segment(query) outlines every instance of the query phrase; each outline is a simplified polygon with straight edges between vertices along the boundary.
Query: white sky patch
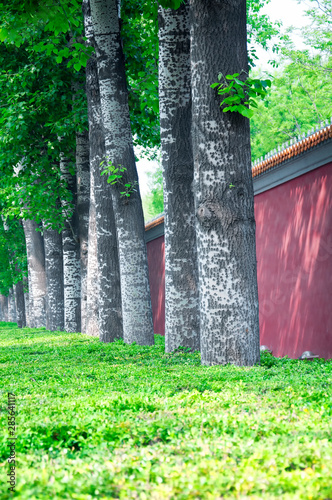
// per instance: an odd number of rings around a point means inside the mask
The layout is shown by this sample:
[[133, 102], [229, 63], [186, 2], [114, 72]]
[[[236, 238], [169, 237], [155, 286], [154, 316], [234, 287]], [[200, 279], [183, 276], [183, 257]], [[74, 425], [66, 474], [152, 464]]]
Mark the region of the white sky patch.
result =
[[150, 160], [144, 157], [141, 152], [141, 148], [135, 146], [135, 155], [138, 160], [136, 164], [139, 180], [139, 184], [140, 192], [142, 198], [150, 192], [149, 181], [148, 173], [152, 173], [157, 170], [158, 164], [158, 160]]
[[[297, 28], [301, 28], [309, 23], [309, 18], [305, 16], [305, 12], [310, 5], [310, 2], [304, 2], [298, 3], [297, 0], [271, 0], [271, 2], [265, 6], [261, 11], [262, 14], [267, 14], [272, 22], [281, 21], [283, 25], [280, 30], [284, 31], [291, 26]], [[259, 58], [256, 63], [256, 68], [269, 72], [273, 71], [273, 67], [267, 63], [271, 59], [276, 59], [277, 55], [272, 52], [272, 50], [267, 51], [256, 45], [256, 54]], [[295, 32], [293, 32], [291, 36], [293, 41], [298, 49], [302, 50], [305, 46], [300, 35]]]

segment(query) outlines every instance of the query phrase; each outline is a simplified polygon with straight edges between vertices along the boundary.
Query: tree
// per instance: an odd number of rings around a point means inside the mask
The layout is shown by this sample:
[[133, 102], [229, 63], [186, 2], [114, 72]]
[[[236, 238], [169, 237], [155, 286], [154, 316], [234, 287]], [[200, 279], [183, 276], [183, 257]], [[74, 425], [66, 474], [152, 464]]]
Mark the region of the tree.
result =
[[68, 165], [68, 159], [63, 155], [61, 155], [60, 163], [60, 167], [62, 175], [72, 196], [72, 207], [68, 207], [66, 202], [62, 200], [62, 207], [65, 214], [65, 224], [62, 232], [63, 254], [64, 284], [64, 327], [66, 332], [77, 332], [81, 331], [81, 275], [80, 256], [79, 231], [79, 216], [77, 208], [77, 177], [74, 172], [71, 172]]
[[7, 322], [8, 320], [8, 296], [3, 294], [1, 294], [0, 297], [0, 315], [1, 321], [3, 321]]
[[221, 112], [218, 94], [210, 87], [220, 73], [227, 75], [249, 70], [246, 46], [246, 2], [242, 0], [191, 0], [191, 62], [192, 74], [194, 183], [199, 274], [201, 351], [202, 363], [207, 365], [220, 364], [252, 365], [259, 361], [259, 335], [255, 237], [254, 203], [251, 170], [249, 120], [238, 113]]
[[178, 10], [159, 8], [159, 88], [160, 110], [161, 145], [164, 187], [165, 225], [165, 342], [166, 352], [171, 352], [180, 346], [186, 346], [198, 351], [200, 346], [199, 331], [198, 280], [193, 184], [193, 160], [191, 136], [191, 77], [190, 68], [189, 3], [185, 1]]
[[87, 311], [87, 283], [88, 261], [88, 245], [89, 223], [90, 192], [89, 136], [87, 130], [76, 133], [76, 161], [77, 183], [77, 210], [79, 215], [78, 226], [78, 237], [80, 249], [81, 303], [81, 329], [82, 333], [86, 333]]
[[26, 251], [23, 228], [19, 220], [14, 219], [12, 220], [0, 220], [0, 293], [6, 295], [13, 289], [16, 305], [16, 320], [19, 328], [26, 326], [26, 316], [24, 298], [24, 291], [23, 280], [27, 273], [27, 266]]
[[46, 327], [46, 293], [45, 254], [43, 237], [40, 230], [41, 229], [33, 220], [24, 220], [23, 224], [26, 242], [28, 267], [29, 297], [29, 305], [30, 327], [37, 328]]
[[[91, 11], [97, 62], [103, 126], [105, 141], [105, 148], [110, 174], [114, 175], [115, 170], [123, 166], [121, 181], [110, 185], [110, 194], [112, 198], [117, 232], [120, 270], [122, 309], [123, 321], [123, 335], [125, 342], [150, 345], [154, 343], [146, 248], [145, 241], [143, 211], [138, 186], [138, 180], [132, 143], [124, 62], [117, 8], [117, 2], [113, 0], [90, 0]], [[123, 187], [127, 187], [130, 191], [126, 193]]]
[[[82, 184], [84, 173], [84, 161], [82, 153], [82, 142], [87, 126], [86, 100], [82, 97], [84, 93], [84, 79], [80, 73], [67, 68], [67, 62], [56, 61], [51, 52], [40, 49], [48, 40], [41, 27], [41, 23], [37, 22], [25, 30], [20, 49], [15, 46], [10, 38], [1, 46], [2, 63], [1, 83], [10, 105], [1, 110], [2, 118], [1, 150], [0, 167], [5, 174], [6, 184], [3, 196], [7, 199], [5, 212], [7, 216], [16, 216], [32, 220], [37, 224], [43, 223], [45, 238], [47, 285], [47, 321], [50, 328], [55, 329], [63, 326], [61, 309], [63, 305], [60, 290], [63, 285], [63, 274], [57, 270], [62, 261], [61, 237], [54, 232], [65, 228], [64, 238], [66, 298], [66, 329], [77, 332], [80, 328], [80, 278], [85, 276], [85, 251], [87, 229], [86, 202], [82, 202]], [[76, 184], [75, 161], [75, 148], [80, 183], [79, 204], [75, 212], [76, 190], [69, 192], [59, 167], [59, 157], [68, 158], [68, 179]], [[25, 158], [18, 176], [13, 177], [13, 168], [12, 167]], [[76, 256], [76, 284], [68, 263], [72, 261]], [[75, 220], [81, 231], [73, 236], [74, 220], [70, 220], [73, 212], [77, 214]], [[57, 45], [68, 50], [66, 37], [60, 35]], [[80, 248], [81, 254], [82, 274], [80, 267]], [[86, 228], [84, 233], [84, 221]]]
[[[45, 111], [39, 127], [42, 131], [38, 139], [42, 143], [25, 148], [29, 153], [27, 158], [24, 154], [26, 167], [21, 176], [22, 182], [20, 195], [12, 204], [22, 217], [34, 219], [38, 224], [41, 219], [45, 222], [51, 220], [51, 226], [56, 219], [60, 219], [60, 227], [68, 226], [68, 222], [62, 218], [61, 208], [56, 208], [56, 202], [61, 199], [64, 206], [69, 208], [74, 197], [64, 189], [65, 196], [53, 196], [54, 202], [45, 207], [40, 201], [45, 193], [58, 194], [58, 190], [52, 186], [52, 177], [47, 176], [50, 164], [58, 159], [61, 152], [63, 153], [62, 157], [68, 155], [73, 144], [73, 127], [67, 127], [70, 123], [68, 113], [71, 97], [68, 87], [72, 87], [72, 76], [55, 80], [57, 85], [66, 83], [65, 93], [62, 97], [66, 102], [66, 113], [62, 120], [59, 120], [59, 110], [64, 108], [54, 103], [54, 89], [46, 83], [45, 88], [51, 88], [50, 106], [41, 105], [35, 92], [16, 93], [13, 97], [17, 99], [17, 95], [27, 97], [28, 101], [24, 100], [23, 108], [27, 114], [20, 116], [20, 130], [34, 130], [33, 126], [28, 127], [28, 120], [34, 121], [35, 117], [25, 102], [32, 103], [35, 108], [46, 110], [52, 108], [56, 113], [56, 119], [50, 119]], [[78, 71], [86, 62], [91, 52], [84, 46], [79, 38], [82, 33], [81, 24], [77, 17], [79, 3], [75, 0], [67, 0], [50, 12], [43, 1], [39, 2], [37, 6], [24, 2], [18, 4], [14, 1], [7, 4], [6, 13], [2, 20], [1, 40], [5, 42], [6, 48], [15, 51], [20, 47], [20, 53], [25, 53], [34, 54], [34, 62], [44, 61], [48, 57], [53, 57], [61, 68], [70, 67]], [[154, 106], [149, 105], [152, 101], [146, 91], [140, 96], [138, 88], [130, 94], [140, 98], [132, 100], [134, 111], [133, 115], [145, 115], [145, 120], [132, 120], [138, 143], [143, 139], [148, 140], [148, 133], [153, 123], [153, 106], [156, 110], [157, 99], [155, 97]], [[21, 133], [19, 149], [12, 139], [16, 135], [11, 131], [18, 130], [16, 116], [14, 126], [7, 135], [11, 149], [11, 154], [3, 148], [3, 158], [6, 165], [15, 164], [19, 159], [19, 150], [25, 151]], [[136, 72], [144, 69], [144, 58], [132, 58], [129, 67], [133, 68], [131, 83], [135, 86], [135, 80], [140, 79]], [[128, 33], [126, 44], [129, 46], [137, 40], [137, 25], [142, 21], [138, 21]], [[111, 335], [118, 336], [114, 327], [110, 329], [110, 322], [106, 321], [104, 330], [105, 340]], [[50, 144], [49, 148], [43, 156], [44, 161], [42, 168], [36, 158], [44, 148], [46, 144]], [[152, 23], [141, 23], [144, 27], [143, 34], [154, 28]], [[101, 314], [106, 320], [109, 313], [109, 307], [101, 307]], [[112, 262], [112, 257], [104, 248], [100, 248], [100, 252]], [[121, 311], [119, 316], [119, 310], [113, 302], [112, 306], [117, 312], [117, 323], [121, 323]], [[8, 124], [13, 119], [14, 113], [8, 113]], [[102, 187], [108, 187], [105, 176], [102, 180]], [[7, 208], [9, 214], [14, 212], [9, 202]], [[152, 77], [157, 68], [155, 63], [150, 73]], [[59, 136], [61, 137], [61, 150], [56, 142]], [[50, 140], [45, 132], [51, 132], [54, 137]], [[63, 183], [57, 174], [57, 181], [62, 188]], [[72, 120], [77, 128], [80, 119]], [[76, 118], [77, 112], [72, 111], [71, 118]], [[17, 79], [19, 87], [22, 80], [22, 75]], [[49, 129], [43, 130], [42, 126], [46, 123]], [[113, 246], [115, 252], [117, 244], [115, 238]], [[128, 6], [126, 12], [130, 12], [133, 6]], [[149, 144], [154, 143], [150, 133]], [[68, 241], [69, 231], [63, 242]], [[109, 273], [102, 273], [103, 280]], [[72, 132], [69, 140], [68, 128]], [[30, 29], [25, 30], [27, 21]], [[144, 100], [144, 113], [141, 104]], [[67, 268], [66, 263], [69, 259], [65, 258], [65, 268]], [[51, 73], [43, 72], [43, 76]], [[148, 283], [145, 278], [145, 288]], [[130, 20], [128, 16], [128, 25], [130, 25]], [[109, 281], [105, 284], [109, 288]], [[148, 13], [148, 9], [142, 10]], [[33, 190], [29, 189], [32, 184]], [[24, 83], [27, 78], [23, 78]], [[7, 191], [11, 191], [10, 186]], [[72, 221], [68, 221], [73, 226]]]
[[[87, 61], [91, 53], [81, 40], [82, 24], [77, 19], [77, 0], [65, 0], [51, 12], [47, 11], [45, 2], [41, 0], [36, 7], [35, 3], [10, 1], [7, 6], [1, 36], [14, 57], [7, 57], [7, 61], [18, 60], [23, 64], [15, 74], [17, 67], [10, 67], [2, 81], [11, 96], [12, 108], [5, 117], [6, 127], [2, 151], [3, 169], [10, 168], [24, 157], [25, 166], [19, 180], [19, 195], [13, 196], [9, 179], [6, 194], [9, 198], [6, 208], [8, 214], [17, 214], [38, 224], [42, 220], [55, 230], [52, 224], [60, 217], [60, 227], [69, 223], [62, 216], [63, 206], [67, 207], [74, 199], [61, 180], [59, 170], [56, 166], [61, 152], [65, 158], [74, 147], [79, 120], [72, 104], [73, 71], [66, 72], [68, 66], [78, 71]], [[152, 327], [142, 213], [132, 146], [123, 56], [121, 48], [120, 32], [115, 1], [107, 3], [94, 0], [92, 5], [95, 10], [94, 29], [99, 72], [97, 83], [100, 88], [107, 159], [94, 154], [94, 161], [105, 161], [103, 169], [108, 170], [110, 185], [106, 182], [106, 176], [100, 178], [96, 163], [94, 171], [103, 184], [99, 184], [105, 192], [111, 194], [116, 219], [121, 271], [122, 308], [125, 313], [125, 340], [152, 343]], [[153, 17], [156, 12], [156, 3], [149, 5], [136, 0], [129, 0], [123, 5], [124, 21], [123, 39], [127, 57], [128, 80], [130, 87], [129, 101], [135, 141], [152, 145], [159, 141], [156, 131], [157, 103], [157, 86], [153, 84], [157, 69], [157, 55], [156, 28], [153, 24]], [[38, 78], [29, 80], [29, 69], [34, 62], [38, 66]], [[113, 306], [119, 312], [114, 303], [102, 306], [102, 315], [108, 315]], [[23, 47], [27, 49], [31, 65], [27, 65], [21, 56]], [[47, 208], [40, 201], [46, 193], [52, 201]], [[59, 70], [46, 62], [47, 57], [56, 58]], [[103, 28], [111, 26], [116, 30], [104, 38]], [[32, 147], [28, 140], [31, 129], [35, 132]], [[28, 20], [33, 20], [27, 31], [22, 30]], [[106, 274], [101, 267], [100, 276], [110, 276], [108, 266]], [[109, 58], [108, 48], [116, 55], [113, 61]], [[33, 114], [30, 105], [44, 112]], [[44, 92], [40, 92], [39, 81], [42, 76]], [[133, 287], [140, 292], [134, 297], [130, 291]], [[21, 92], [21, 80], [29, 90]], [[105, 288], [116, 282], [105, 280]], [[100, 153], [104, 150], [104, 141], [100, 141]], [[145, 64], [147, 54], [151, 55], [149, 64]], [[131, 50], [141, 44], [143, 50]], [[117, 336], [112, 327], [108, 334]], [[102, 253], [104, 248], [101, 244], [97, 253]], [[97, 16], [101, 13], [105, 14], [104, 20]], [[22, 113], [17, 116], [17, 104]], [[61, 18], [60, 11], [65, 11], [65, 16]], [[64, 203], [59, 210], [59, 199]], [[116, 118], [111, 120], [111, 110]], [[117, 248], [113, 237], [113, 249]], [[150, 128], [154, 132], [148, 137]], [[103, 216], [110, 213], [103, 210]], [[35, 84], [30, 88], [30, 80]], [[95, 193], [99, 189], [95, 183]]]
[[45, 227], [43, 229], [45, 256], [45, 263], [46, 285], [47, 292], [46, 299], [46, 329], [53, 331], [64, 331], [64, 296], [63, 273], [63, 262], [62, 239], [62, 234], [55, 230]]
[[[86, 84], [88, 105], [91, 188], [92, 203], [90, 204], [89, 263], [88, 276], [89, 296], [89, 302], [92, 312], [89, 317], [88, 332], [95, 335], [99, 335], [100, 340], [104, 342], [110, 342], [116, 339], [123, 338], [122, 313], [119, 262], [115, 221], [112, 199], [106, 177], [101, 175], [102, 170], [101, 164], [105, 159], [105, 139], [102, 121], [101, 102], [96, 58], [94, 53], [88, 62], [86, 69]], [[94, 46], [95, 42], [89, 1], [83, 1], [83, 7], [85, 30], [88, 44]], [[96, 240], [91, 244], [91, 237], [95, 233]], [[93, 252], [97, 253], [95, 262]], [[93, 287], [93, 279], [97, 283]]]
[[[269, 3], [269, 0], [247, 0], [247, 23], [248, 31], [247, 35], [251, 64], [254, 66], [257, 57], [255, 53], [255, 45], [259, 45], [265, 49], [268, 50], [273, 42], [272, 49], [276, 53], [280, 50], [282, 37], [280, 31], [281, 24], [279, 22], [273, 23], [270, 21], [269, 17], [261, 12], [265, 4]], [[133, 70], [134, 64], [129, 66], [127, 61], [137, 57], [137, 52], [135, 49], [135, 42], [145, 47], [156, 46], [157, 42], [156, 35], [152, 30], [145, 33], [142, 29], [142, 24], [149, 26], [145, 21], [146, 17], [140, 11], [139, 22], [135, 17], [132, 11], [126, 11], [126, 5], [129, 5], [137, 11], [137, 7], [133, 1], [126, 1], [124, 10], [129, 20], [127, 25], [125, 19], [123, 27], [127, 67], [131, 74], [135, 74]], [[152, 218], [163, 211], [163, 188], [160, 179], [161, 174], [157, 172], [151, 176], [150, 191], [143, 200], [144, 213], [147, 219]], [[155, 101], [158, 98], [156, 85], [152, 86], [151, 81], [157, 82], [158, 72], [154, 70], [154, 65], [150, 64], [151, 60], [151, 56], [148, 57], [150, 71], [149, 72], [148, 90], [152, 104], [146, 103], [148, 107], [152, 123], [155, 125], [159, 123], [159, 113], [153, 118], [151, 110]], [[131, 97], [133, 90], [138, 92], [140, 96], [146, 96], [143, 89], [145, 78], [142, 82], [145, 74], [143, 70], [136, 71], [137, 77], [141, 77], [141, 82], [136, 77], [134, 86], [129, 88]], [[160, 5], [164, 8], [169, 8], [176, 9], [180, 7], [182, 1], [172, 0], [160, 0]], [[138, 28], [134, 32], [138, 38], [132, 39], [132, 34], [128, 28], [131, 22]], [[151, 68], [155, 71], [154, 80], [150, 77]], [[139, 39], [139, 33], [144, 33]], [[278, 38], [278, 43], [275, 42], [277, 36]], [[137, 26], [137, 22], [141, 23]], [[148, 43], [143, 41], [148, 40]], [[151, 131], [151, 124], [149, 128]]]

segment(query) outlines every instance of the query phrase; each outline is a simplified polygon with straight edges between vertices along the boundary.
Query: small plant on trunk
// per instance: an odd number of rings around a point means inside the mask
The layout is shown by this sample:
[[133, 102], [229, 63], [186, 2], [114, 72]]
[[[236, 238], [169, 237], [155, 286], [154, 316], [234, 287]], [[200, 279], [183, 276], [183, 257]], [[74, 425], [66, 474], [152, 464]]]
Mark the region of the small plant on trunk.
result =
[[[234, 73], [234, 74], [224, 76], [221, 72], [218, 76], [219, 81], [212, 84], [210, 88], [217, 88], [219, 96], [220, 95], [224, 97], [219, 106], [224, 106], [223, 112], [237, 112], [246, 117], [251, 118], [255, 112], [250, 108], [257, 108], [257, 99], [263, 99], [267, 96], [268, 90], [271, 86], [271, 81], [252, 78], [251, 79], [243, 69], [240, 73]], [[247, 77], [245, 80], [241, 79], [241, 75], [245, 74]]]
[[137, 191], [138, 182], [136, 181], [131, 182], [123, 183], [123, 178], [124, 174], [127, 170], [127, 168], [119, 164], [118, 167], [114, 166], [112, 162], [108, 158], [100, 163], [100, 166], [102, 166], [107, 162], [104, 169], [101, 173], [101, 175], [108, 175], [107, 182], [112, 185], [116, 185], [117, 184], [121, 185], [123, 189], [120, 193], [121, 198], [129, 198], [133, 193]]

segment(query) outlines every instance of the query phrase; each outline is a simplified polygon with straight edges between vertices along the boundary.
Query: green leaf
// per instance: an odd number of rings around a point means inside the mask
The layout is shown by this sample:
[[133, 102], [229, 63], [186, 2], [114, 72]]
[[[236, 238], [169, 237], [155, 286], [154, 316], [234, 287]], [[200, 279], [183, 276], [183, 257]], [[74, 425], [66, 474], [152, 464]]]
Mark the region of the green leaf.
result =
[[175, 10], [179, 8], [181, 5], [183, 1], [184, 0], [159, 0], [160, 5], [165, 8], [170, 8]]

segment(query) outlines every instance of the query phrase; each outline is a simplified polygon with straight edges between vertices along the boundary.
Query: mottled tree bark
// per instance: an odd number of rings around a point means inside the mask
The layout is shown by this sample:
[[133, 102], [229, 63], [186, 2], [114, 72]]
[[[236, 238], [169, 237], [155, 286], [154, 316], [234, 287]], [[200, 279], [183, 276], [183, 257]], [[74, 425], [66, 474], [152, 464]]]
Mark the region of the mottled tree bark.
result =
[[[116, 0], [91, 0], [91, 8], [97, 63], [106, 154], [115, 167], [120, 165], [126, 169], [120, 182], [115, 185], [109, 185], [108, 189], [112, 197], [117, 232], [120, 270], [123, 323], [123, 336], [126, 343], [136, 342], [142, 345], [150, 345], [154, 344], [151, 303], [148, 276], [148, 272], [143, 213], [140, 195], [132, 141], [128, 103], [128, 94], [126, 85], [124, 61]], [[128, 182], [135, 190], [130, 193], [130, 197], [122, 196], [123, 186]], [[100, 273], [104, 271], [99, 267]]]
[[88, 243], [89, 221], [89, 205], [90, 189], [89, 144], [89, 138], [88, 131], [76, 134], [76, 157], [77, 179], [77, 208], [79, 225], [78, 232], [80, 247], [81, 286], [81, 329], [82, 333], [86, 333], [87, 299], [87, 278], [88, 256]]
[[72, 200], [73, 208], [69, 208], [67, 204], [63, 202], [63, 208], [66, 218], [64, 230], [62, 232], [63, 256], [64, 296], [64, 328], [66, 332], [81, 332], [81, 284], [80, 261], [80, 247], [78, 233], [77, 192], [77, 186], [76, 175], [73, 175], [68, 171], [66, 158], [62, 157], [60, 163], [61, 174], [65, 180], [68, 188], [72, 194]]
[[9, 290], [9, 297], [8, 295], [9, 303], [9, 321], [12, 322], [16, 322], [16, 311], [15, 294], [14, 289], [12, 286]]
[[45, 262], [44, 244], [43, 237], [40, 231], [37, 231], [38, 225], [33, 220], [24, 220], [23, 224], [26, 242], [28, 267], [29, 285], [29, 311], [30, 327], [35, 328], [46, 327], [46, 285]]
[[12, 323], [16, 323], [16, 305], [15, 288], [13, 287], [9, 290], [9, 294], [10, 312], [10, 320]]
[[170, 352], [182, 345], [196, 350], [200, 349], [199, 332], [199, 313], [198, 280], [193, 180], [194, 174], [191, 135], [191, 88], [189, 2], [185, 2], [178, 10], [159, 8], [159, 92], [161, 144], [164, 191], [165, 223], [165, 344], [166, 352]]
[[30, 322], [29, 309], [29, 301], [28, 282], [29, 284], [28, 278], [27, 276], [23, 276], [23, 282], [24, 298], [25, 310], [26, 326], [30, 328], [31, 328]]
[[53, 331], [64, 331], [64, 293], [63, 268], [62, 235], [55, 230], [51, 229], [44, 229], [45, 263], [47, 295], [46, 304], [46, 329]]
[[23, 285], [23, 281], [19, 281], [19, 282], [15, 284], [15, 294], [16, 316], [16, 320], [18, 328], [22, 328], [26, 326], [26, 320], [25, 305], [24, 296]]
[[16, 309], [15, 298], [14, 289], [12, 288], [9, 289], [8, 302], [8, 321], [11, 322], [15, 323], [16, 321]]
[[[96, 58], [93, 53], [86, 67], [89, 128], [91, 187], [92, 192], [90, 210], [91, 233], [95, 232], [95, 242], [89, 248], [89, 269], [90, 299], [93, 308], [97, 307], [98, 313], [98, 328], [95, 330], [95, 314], [91, 315], [89, 327], [91, 334], [99, 333], [100, 341], [109, 342], [123, 337], [121, 296], [119, 263], [116, 232], [113, 205], [107, 178], [101, 175], [102, 170], [101, 163], [105, 158], [105, 142], [102, 121], [100, 95]], [[94, 46], [95, 43], [89, 2], [84, 0], [83, 5], [85, 32], [89, 45]], [[93, 283], [93, 271], [97, 272]]]
[[[95, 203], [93, 174], [90, 170], [90, 186], [91, 194], [90, 198], [89, 219], [88, 246], [87, 286], [87, 294], [86, 317], [86, 329], [85, 333], [89, 335], [99, 337], [98, 310], [98, 283], [99, 279], [98, 270], [97, 249], [96, 230], [96, 214]], [[121, 316], [120, 318], [120, 323], [122, 324]]]
[[[93, 54], [87, 64], [86, 71], [86, 89], [88, 102], [89, 122], [89, 161], [90, 183], [89, 217], [88, 234], [88, 254], [87, 277], [87, 297], [85, 329], [88, 335], [99, 337], [98, 312], [98, 282], [99, 278], [98, 273], [96, 232], [96, 210], [95, 206], [94, 171], [92, 155], [95, 156], [91, 143], [94, 143], [93, 134], [93, 126], [92, 103], [95, 95], [94, 88], [99, 93], [95, 55]], [[91, 24], [91, 17], [89, 0], [83, 0], [82, 6], [85, 30], [85, 35], [87, 39], [87, 45], [93, 45], [93, 34]]]
[[231, 363], [238, 365], [252, 365], [259, 361], [259, 335], [255, 237], [254, 203], [251, 168], [249, 121], [238, 113], [221, 112], [219, 95], [209, 86], [217, 80], [219, 72], [225, 75], [248, 70], [246, 39], [246, 0], [190, 0], [191, 14], [191, 57], [192, 77], [194, 180], [195, 200], [197, 221], [196, 225], [199, 265], [200, 311], [200, 326], [202, 363], [206, 365]]

